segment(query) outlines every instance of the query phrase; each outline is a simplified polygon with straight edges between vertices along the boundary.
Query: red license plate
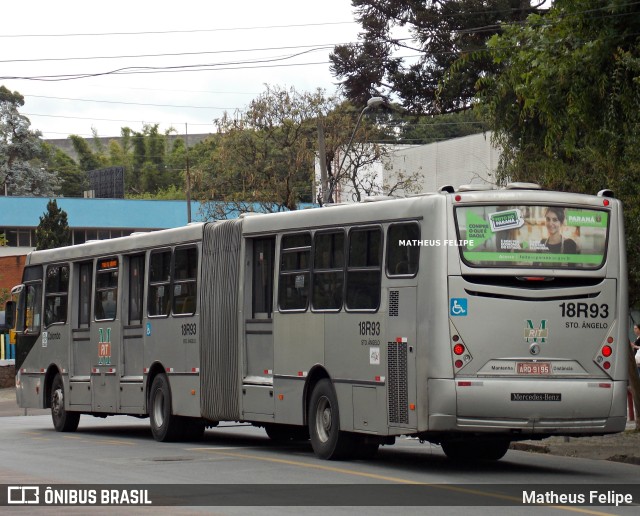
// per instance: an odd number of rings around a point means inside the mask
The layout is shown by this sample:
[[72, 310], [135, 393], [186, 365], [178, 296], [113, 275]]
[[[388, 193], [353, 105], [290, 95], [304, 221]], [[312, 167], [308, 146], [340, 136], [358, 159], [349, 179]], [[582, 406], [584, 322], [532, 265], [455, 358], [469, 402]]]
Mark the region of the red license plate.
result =
[[517, 362], [517, 373], [524, 375], [547, 375], [551, 374], [551, 370], [550, 363], [538, 362]]

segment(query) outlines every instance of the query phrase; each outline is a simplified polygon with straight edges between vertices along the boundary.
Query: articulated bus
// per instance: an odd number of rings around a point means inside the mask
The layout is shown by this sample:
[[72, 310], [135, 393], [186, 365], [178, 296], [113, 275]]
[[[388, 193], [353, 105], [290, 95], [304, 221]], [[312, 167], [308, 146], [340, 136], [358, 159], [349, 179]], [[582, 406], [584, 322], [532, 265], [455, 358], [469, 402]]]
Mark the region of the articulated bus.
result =
[[17, 402], [21, 408], [50, 408], [56, 431], [76, 431], [81, 413], [101, 417], [120, 414], [149, 418], [153, 437], [159, 441], [194, 440], [220, 421], [246, 422], [264, 428], [270, 438], [280, 440], [309, 439], [316, 456], [326, 459], [373, 456], [380, 445], [392, 444], [399, 435], [440, 444], [449, 458], [466, 460], [499, 460], [513, 441], [560, 435], [582, 436], [621, 432], [625, 427], [628, 334], [626, 266], [622, 206], [607, 189], [594, 196], [544, 191], [534, 184], [513, 183], [499, 190], [467, 186], [403, 199], [387, 199], [274, 214], [255, 215], [30, 253], [16, 305], [7, 307], [15, 315], [17, 334], [16, 369]]

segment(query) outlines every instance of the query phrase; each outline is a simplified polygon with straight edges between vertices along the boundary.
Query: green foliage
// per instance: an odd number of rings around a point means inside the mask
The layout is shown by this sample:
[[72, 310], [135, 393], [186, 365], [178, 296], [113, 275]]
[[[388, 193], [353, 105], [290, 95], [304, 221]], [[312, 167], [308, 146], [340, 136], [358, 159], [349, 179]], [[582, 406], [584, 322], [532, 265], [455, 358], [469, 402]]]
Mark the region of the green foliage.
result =
[[[267, 85], [265, 92], [251, 102], [242, 114], [231, 115], [227, 113], [216, 122], [218, 133], [190, 149], [192, 191], [195, 197], [209, 204], [209, 218], [223, 218], [232, 213], [257, 210], [266, 211], [295, 210], [300, 203], [314, 202], [313, 188], [320, 127], [325, 137], [325, 154], [328, 170], [328, 181], [332, 189], [339, 183], [348, 185], [356, 198], [370, 194], [375, 187], [370, 178], [362, 173], [363, 167], [379, 158], [384, 151], [381, 146], [371, 142], [385, 136], [366, 116], [353, 134], [362, 109], [331, 96], [326, 96], [324, 91], [304, 92]], [[352, 134], [354, 143], [343, 167], [339, 170], [345, 148]], [[179, 155], [179, 149], [174, 149], [174, 154]]]
[[47, 205], [47, 210], [40, 218], [40, 222], [36, 230], [36, 250], [49, 249], [66, 246], [71, 244], [71, 232], [68, 224], [66, 212], [59, 208], [55, 199], [51, 199]]
[[640, 5], [622, 0], [612, 0], [605, 5], [595, 0], [580, 2], [557, 0], [545, 17], [531, 15], [525, 23], [506, 27], [503, 34], [490, 39], [489, 48], [494, 61], [501, 66], [501, 72], [480, 79], [477, 109], [493, 128], [496, 142], [504, 149], [498, 173], [501, 179], [539, 182], [546, 188], [592, 193], [604, 188], [611, 188], [624, 203], [629, 265], [630, 298], [632, 303], [640, 300], [640, 207], [637, 202], [640, 182], [640, 152], [638, 144], [640, 133], [640, 43], [637, 36], [640, 32]]
[[60, 185], [59, 194], [64, 197], [82, 197], [85, 190], [88, 190], [88, 181], [86, 173], [82, 171], [76, 162], [69, 156], [60, 149], [53, 146], [43, 141], [43, 161], [48, 169], [56, 172], [60, 180]]
[[[407, 110], [414, 113], [438, 114], [468, 108], [474, 96], [476, 79], [500, 69], [500, 64], [492, 61], [486, 53], [478, 54], [476, 59], [466, 60], [464, 66], [452, 67], [460, 58], [483, 48], [487, 39], [499, 32], [501, 23], [519, 21], [543, 4], [541, 0], [534, 5], [528, 0], [469, 0], [420, 2], [413, 0], [353, 0], [357, 21], [363, 26], [359, 42], [336, 46], [331, 56], [332, 73], [339, 79], [348, 99], [362, 106], [369, 97], [382, 94], [392, 94], [399, 97]], [[414, 58], [408, 59], [399, 56], [408, 54]]]
[[19, 110], [24, 104], [24, 98], [20, 93], [11, 91], [0, 85], [0, 187], [3, 195], [21, 195], [44, 196], [52, 195], [56, 192], [59, 182], [56, 174], [43, 166], [42, 159], [42, 144], [40, 132], [30, 130], [30, 120], [25, 116], [20, 114]]
[[402, 143], [424, 145], [444, 140], [466, 136], [487, 130], [487, 126], [474, 111], [470, 110], [456, 113], [450, 113], [432, 116], [418, 116], [412, 117], [402, 113], [398, 116], [394, 115], [387, 126], [395, 125], [399, 131], [397, 138], [398, 143]]
[[174, 169], [168, 166], [167, 162], [170, 161], [167, 150], [167, 135], [174, 130], [169, 130], [162, 135], [159, 131], [159, 125], [145, 125], [142, 132], [131, 131], [132, 155], [132, 169], [126, 189], [127, 193], [140, 193], [144, 192], [155, 193], [173, 186], [177, 187], [182, 185], [181, 169], [187, 165], [183, 162], [180, 167]]
[[[220, 135], [207, 143], [211, 151], [194, 163], [194, 183], [202, 200], [225, 201], [232, 204], [231, 210], [247, 211], [257, 204], [267, 211], [297, 208], [298, 202], [311, 202], [317, 132], [316, 121], [318, 114], [327, 111], [327, 102], [322, 92], [300, 94], [294, 90], [267, 87], [267, 91], [252, 101], [242, 116], [233, 116], [226, 113], [216, 123]], [[219, 214], [210, 213], [212, 217], [219, 218]]]
[[152, 195], [175, 187], [182, 188], [184, 183], [183, 172], [186, 167], [186, 156], [184, 142], [177, 138], [172, 149], [168, 149], [168, 136], [174, 129], [168, 130], [164, 134], [159, 132], [159, 125], [144, 125], [142, 132], [137, 132], [127, 127], [121, 128], [121, 136], [119, 140], [111, 140], [106, 150], [95, 132], [92, 146], [86, 139], [74, 135], [70, 136], [79, 160], [81, 170], [88, 171], [114, 166], [124, 167], [125, 193], [128, 197], [148, 193]]
[[172, 185], [164, 189], [161, 189], [154, 193], [147, 192], [139, 194], [133, 194], [127, 195], [127, 199], [150, 200], [186, 200], [186, 191], [181, 187]]
[[69, 137], [76, 153], [78, 155], [79, 165], [82, 171], [87, 172], [107, 167], [107, 159], [105, 155], [92, 150], [87, 140], [77, 135], [70, 135]]

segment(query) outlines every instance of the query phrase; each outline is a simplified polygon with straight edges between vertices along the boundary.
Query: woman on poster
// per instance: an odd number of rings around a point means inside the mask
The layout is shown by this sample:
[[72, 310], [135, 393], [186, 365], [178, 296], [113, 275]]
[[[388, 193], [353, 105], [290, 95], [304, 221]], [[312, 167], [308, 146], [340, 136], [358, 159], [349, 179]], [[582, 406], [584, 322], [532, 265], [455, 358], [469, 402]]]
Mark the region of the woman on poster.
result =
[[578, 247], [576, 243], [573, 239], [564, 237], [563, 233], [565, 218], [566, 217], [564, 208], [556, 207], [548, 207], [545, 213], [545, 225], [549, 236], [540, 242], [546, 248], [546, 252], [557, 254], [578, 254]]

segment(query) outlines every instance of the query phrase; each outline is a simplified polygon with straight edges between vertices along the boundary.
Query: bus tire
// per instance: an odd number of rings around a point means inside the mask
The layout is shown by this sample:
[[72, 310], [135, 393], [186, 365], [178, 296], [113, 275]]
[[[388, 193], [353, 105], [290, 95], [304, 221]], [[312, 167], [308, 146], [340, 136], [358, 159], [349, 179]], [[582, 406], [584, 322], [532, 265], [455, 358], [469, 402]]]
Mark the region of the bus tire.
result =
[[58, 373], [54, 378], [51, 389], [51, 398], [50, 402], [52, 418], [55, 430], [59, 432], [75, 432], [78, 426], [80, 417], [80, 412], [67, 411], [65, 408], [65, 399], [64, 384], [62, 376]]
[[446, 440], [441, 443], [444, 452], [449, 459], [462, 462], [491, 461], [496, 461], [504, 457], [510, 446], [510, 440], [506, 439], [475, 439], [471, 438], [463, 440], [462, 439]]
[[161, 442], [168, 442], [175, 441], [179, 439], [183, 429], [183, 422], [181, 418], [172, 414], [172, 410], [171, 393], [168, 379], [165, 374], [160, 374], [155, 377], [153, 381], [149, 398], [149, 406], [148, 410], [151, 429], [154, 439]]
[[309, 433], [312, 447], [317, 457], [326, 460], [338, 460], [346, 458], [352, 450], [354, 442], [351, 435], [340, 430], [340, 418], [337, 397], [329, 379], [322, 379], [314, 387], [310, 399], [308, 417]]

